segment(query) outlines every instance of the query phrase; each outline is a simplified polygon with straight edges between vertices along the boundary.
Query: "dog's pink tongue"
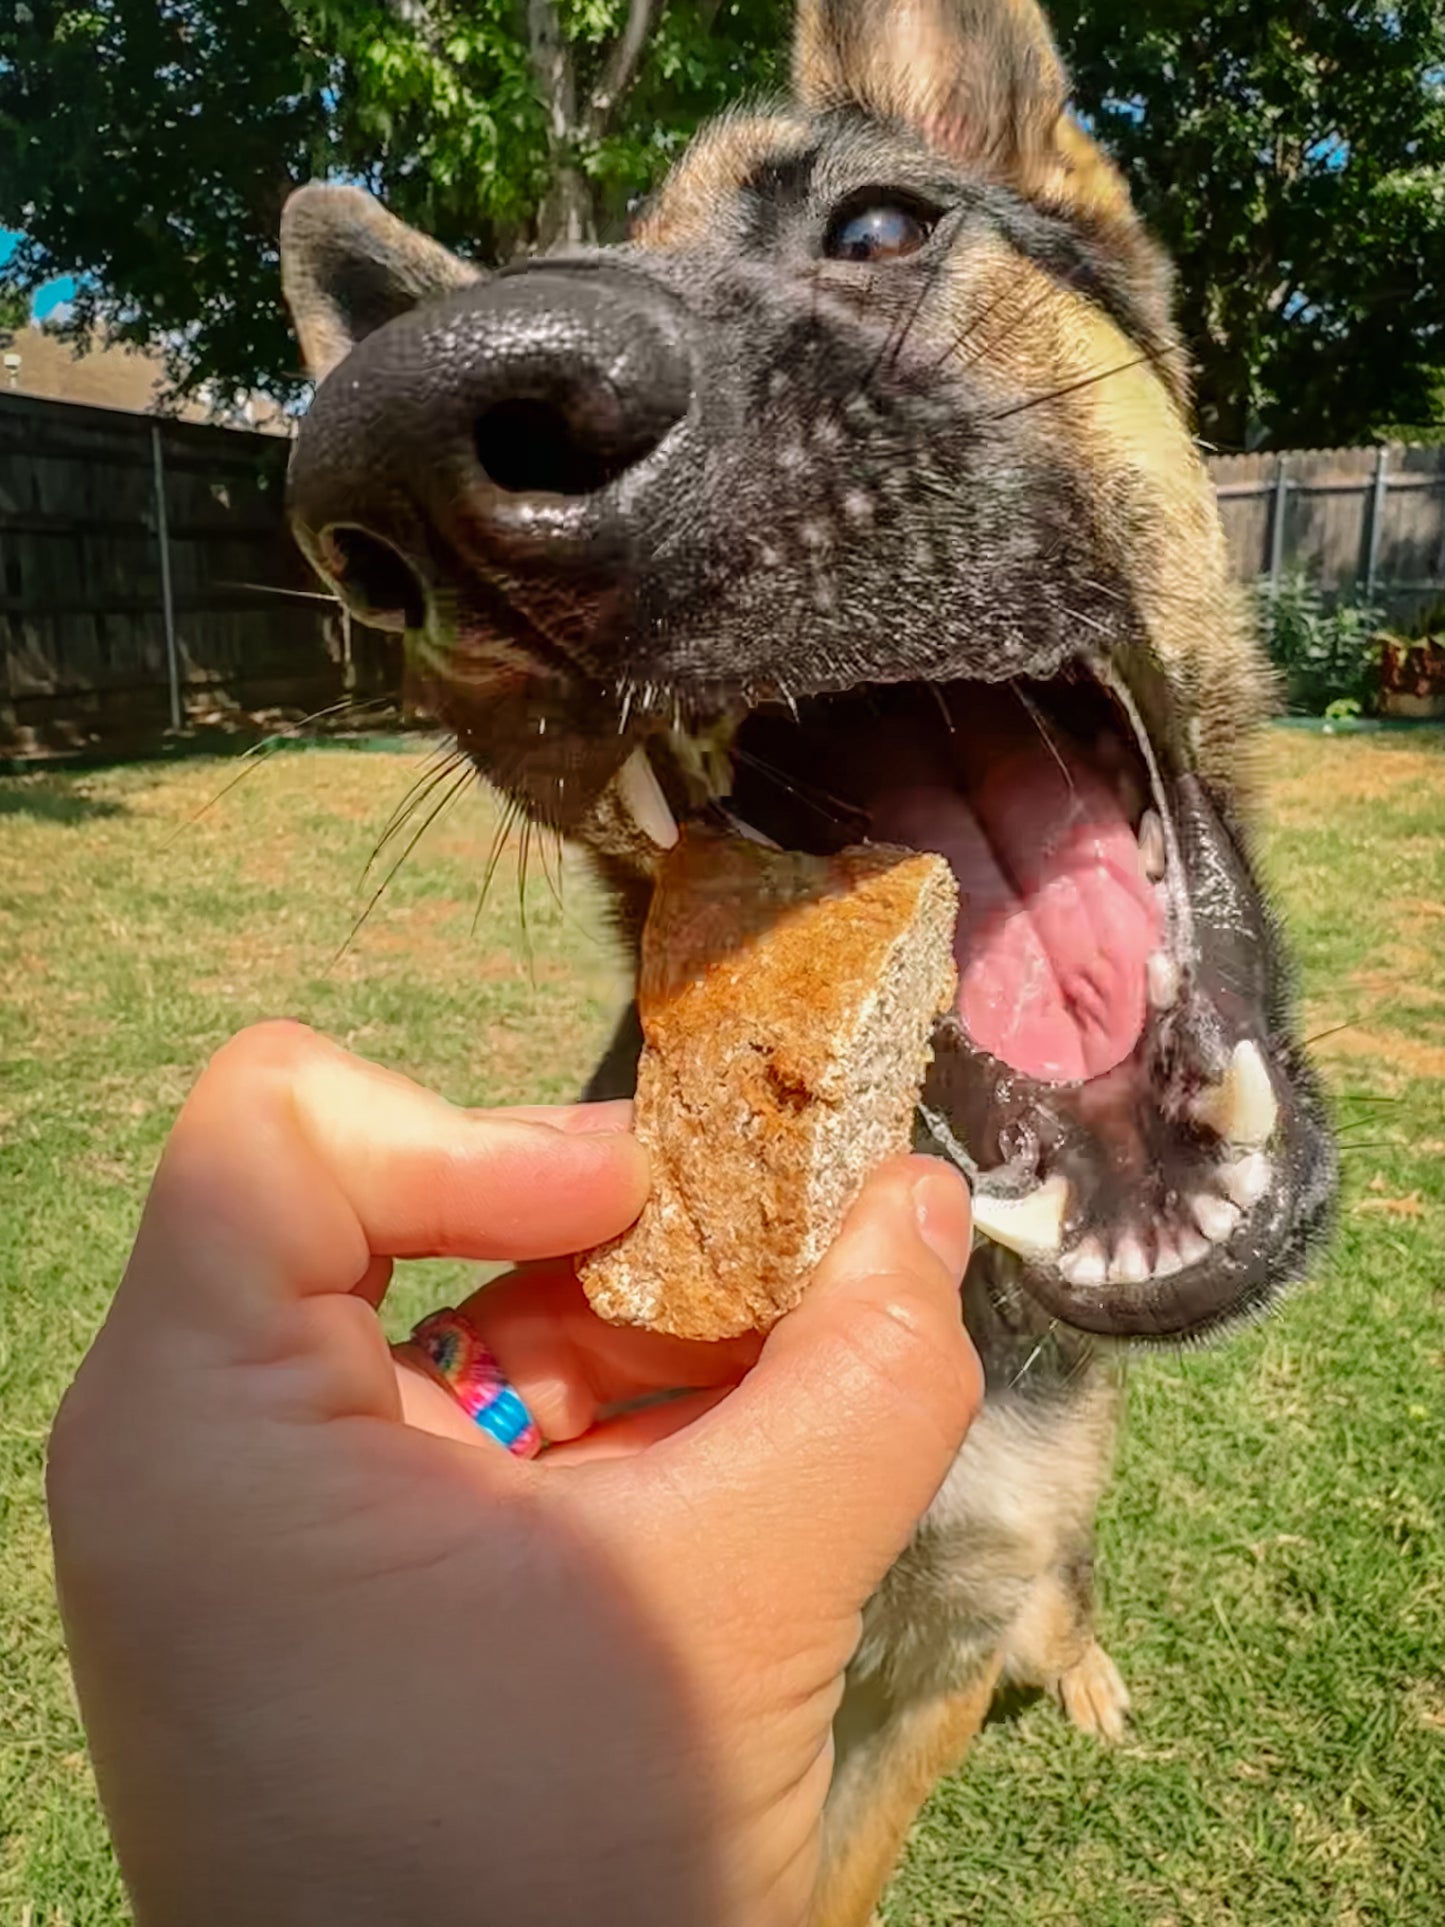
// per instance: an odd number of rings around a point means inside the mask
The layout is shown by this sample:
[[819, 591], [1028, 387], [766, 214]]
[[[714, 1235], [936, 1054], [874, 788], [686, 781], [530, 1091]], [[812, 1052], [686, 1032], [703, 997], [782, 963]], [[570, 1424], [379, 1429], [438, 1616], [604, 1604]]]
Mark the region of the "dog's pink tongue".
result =
[[1081, 1080], [1104, 1073], [1129, 1056], [1146, 1018], [1146, 961], [1160, 939], [1160, 920], [1152, 889], [1143, 874], [1136, 840], [1112, 785], [1076, 755], [1037, 736], [989, 758], [964, 791], [934, 780], [891, 790], [872, 799], [872, 833], [877, 840], [902, 842], [946, 856], [957, 877], [963, 902], [955, 947], [959, 976], [958, 1010], [971, 1042], [1024, 1073], [1051, 1082]]

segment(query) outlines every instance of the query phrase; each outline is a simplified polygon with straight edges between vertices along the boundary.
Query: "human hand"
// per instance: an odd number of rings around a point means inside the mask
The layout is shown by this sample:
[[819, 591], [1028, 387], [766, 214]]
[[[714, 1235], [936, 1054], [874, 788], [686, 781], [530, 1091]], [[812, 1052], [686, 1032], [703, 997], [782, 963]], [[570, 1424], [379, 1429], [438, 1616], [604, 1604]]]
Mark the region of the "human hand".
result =
[[[959, 1318], [957, 1283], [970, 1244], [966, 1191], [943, 1165], [900, 1158], [871, 1180], [803, 1303], [767, 1338], [699, 1346], [603, 1325], [587, 1309], [569, 1263], [535, 1263], [620, 1232], [644, 1202], [647, 1164], [621, 1106], [524, 1113], [463, 1111], [293, 1025], [262, 1025], [226, 1045], [200, 1079], [166, 1148], [122, 1287], [56, 1423], [49, 1492], [62, 1610], [96, 1771], [141, 1927], [319, 1927], [319, 1923], [719, 1923], [766, 1927], [805, 1920], [831, 1763], [830, 1726], [864, 1602], [898, 1553], [951, 1463], [980, 1395], [977, 1365]], [[528, 1261], [465, 1307], [554, 1446], [537, 1462], [515, 1460], [473, 1426], [439, 1384], [388, 1351], [375, 1314], [395, 1257], [427, 1254]], [[680, 1385], [689, 1396], [609, 1421], [611, 1403]]]

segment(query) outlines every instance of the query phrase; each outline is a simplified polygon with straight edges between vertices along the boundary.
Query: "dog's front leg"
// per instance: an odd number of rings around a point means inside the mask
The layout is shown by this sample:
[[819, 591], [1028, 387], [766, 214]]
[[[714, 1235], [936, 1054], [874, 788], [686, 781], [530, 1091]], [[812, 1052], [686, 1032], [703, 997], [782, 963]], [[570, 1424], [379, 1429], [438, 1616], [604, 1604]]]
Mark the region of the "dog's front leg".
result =
[[898, 1703], [878, 1688], [850, 1686], [837, 1730], [838, 1756], [824, 1824], [823, 1860], [813, 1900], [809, 1927], [868, 1927], [900, 1855], [912, 1823], [938, 1781], [959, 1764], [986, 1717], [1000, 1673], [1001, 1657], [995, 1654], [968, 1685], [955, 1691]]

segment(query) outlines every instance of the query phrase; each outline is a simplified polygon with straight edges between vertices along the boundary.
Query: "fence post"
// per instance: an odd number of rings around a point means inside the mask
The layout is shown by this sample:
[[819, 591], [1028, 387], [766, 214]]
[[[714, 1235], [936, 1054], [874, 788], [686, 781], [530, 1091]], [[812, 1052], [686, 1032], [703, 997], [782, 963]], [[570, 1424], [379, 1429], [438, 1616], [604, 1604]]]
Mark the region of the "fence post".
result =
[[179, 654], [176, 634], [162, 436], [159, 422], [153, 422], [151, 428], [154, 502], [161, 577], [162, 607], [167, 663], [171, 727], [179, 731], [183, 720], [181, 700]]
[[1372, 602], [1376, 583], [1380, 542], [1388, 489], [1388, 444], [1381, 444], [1377, 449], [1373, 483], [1368, 503], [1369, 522], [1367, 535], [1364, 600], [1367, 605]]
[[1283, 567], [1285, 522], [1288, 482], [1285, 457], [1278, 455], [1272, 494], [1269, 533], [1268, 579], [1271, 590], [1277, 588]]

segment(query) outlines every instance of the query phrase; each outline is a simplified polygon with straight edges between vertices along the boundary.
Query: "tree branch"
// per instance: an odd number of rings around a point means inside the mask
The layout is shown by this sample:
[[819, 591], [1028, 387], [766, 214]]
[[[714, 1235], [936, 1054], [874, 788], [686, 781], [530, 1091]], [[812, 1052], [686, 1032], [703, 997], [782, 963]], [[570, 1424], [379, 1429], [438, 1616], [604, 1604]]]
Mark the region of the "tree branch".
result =
[[570, 48], [563, 32], [555, 0], [526, 0], [526, 23], [530, 60], [546, 117], [549, 145], [555, 157], [563, 153], [576, 131], [576, 100], [575, 77]]
[[622, 31], [612, 48], [601, 76], [589, 99], [583, 123], [585, 137], [594, 142], [604, 134], [617, 105], [633, 82], [649, 39], [661, 10], [662, 0], [629, 0], [628, 15]]
[[579, 167], [576, 149], [579, 132], [575, 69], [570, 46], [563, 32], [556, 0], [526, 0], [525, 13], [530, 62], [545, 116], [552, 180], [538, 212], [537, 239], [544, 248], [560, 242], [568, 245], [588, 242], [594, 238], [594, 216], [589, 187]]

